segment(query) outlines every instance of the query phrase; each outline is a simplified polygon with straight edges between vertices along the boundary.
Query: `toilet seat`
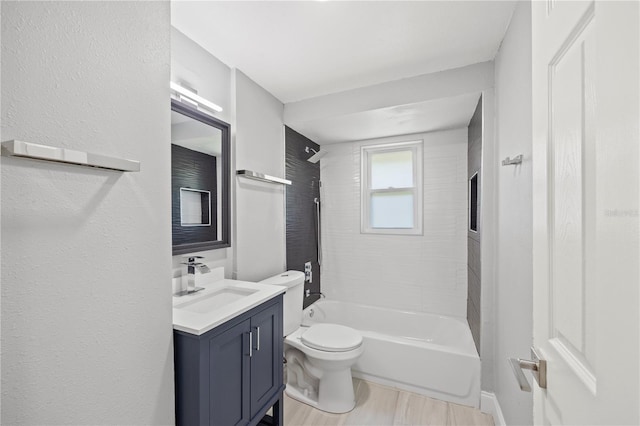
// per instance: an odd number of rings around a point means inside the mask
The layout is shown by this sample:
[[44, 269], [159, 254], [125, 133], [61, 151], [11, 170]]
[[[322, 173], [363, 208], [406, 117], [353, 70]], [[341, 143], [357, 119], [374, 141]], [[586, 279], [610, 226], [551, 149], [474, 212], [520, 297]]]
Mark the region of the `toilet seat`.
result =
[[363, 340], [362, 335], [353, 329], [342, 325], [322, 323], [313, 325], [303, 332], [300, 338], [301, 342], [306, 346], [318, 350], [330, 352], [345, 352], [353, 350], [361, 346]]

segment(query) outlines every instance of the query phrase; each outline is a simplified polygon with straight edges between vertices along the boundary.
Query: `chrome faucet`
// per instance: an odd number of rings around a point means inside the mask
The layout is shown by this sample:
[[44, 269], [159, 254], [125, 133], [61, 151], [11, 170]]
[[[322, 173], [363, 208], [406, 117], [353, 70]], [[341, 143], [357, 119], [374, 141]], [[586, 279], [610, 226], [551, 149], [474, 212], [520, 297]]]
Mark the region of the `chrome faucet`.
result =
[[326, 298], [325, 294], [321, 292], [311, 292], [310, 289], [306, 289], [305, 292], [305, 297], [309, 297], [311, 296], [318, 295], [322, 297], [320, 298]]
[[197, 262], [196, 259], [202, 259], [202, 256], [185, 256], [188, 262], [183, 262], [180, 264], [186, 265], [187, 282], [186, 289], [184, 286], [184, 279], [182, 284], [182, 288], [180, 292], [176, 293], [176, 296], [182, 296], [194, 293], [204, 289], [204, 288], [195, 286], [195, 275], [196, 269], [201, 273], [207, 273], [211, 270], [203, 263]]

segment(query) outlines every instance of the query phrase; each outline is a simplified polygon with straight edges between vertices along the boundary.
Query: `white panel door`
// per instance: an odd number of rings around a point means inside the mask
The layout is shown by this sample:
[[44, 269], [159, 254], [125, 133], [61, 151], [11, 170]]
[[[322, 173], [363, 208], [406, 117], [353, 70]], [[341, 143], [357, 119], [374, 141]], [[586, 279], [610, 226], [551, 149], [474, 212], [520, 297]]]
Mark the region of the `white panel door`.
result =
[[534, 424], [640, 424], [640, 414], [639, 239], [638, 202], [639, 198], [638, 95], [639, 79], [638, 30], [640, 14], [638, 2], [586, 2], [549, 0], [532, 2], [533, 54], [533, 187], [534, 221], [533, 250], [534, 272], [534, 344], [548, 364], [547, 389], [534, 388]]

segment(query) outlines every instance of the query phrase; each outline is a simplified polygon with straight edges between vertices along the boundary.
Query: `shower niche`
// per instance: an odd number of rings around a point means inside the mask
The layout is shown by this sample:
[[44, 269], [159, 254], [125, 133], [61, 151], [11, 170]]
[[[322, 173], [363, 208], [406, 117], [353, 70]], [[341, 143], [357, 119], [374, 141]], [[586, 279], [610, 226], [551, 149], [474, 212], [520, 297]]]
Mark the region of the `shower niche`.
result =
[[181, 226], [212, 226], [211, 217], [211, 192], [209, 191], [199, 190], [187, 188], [180, 188], [180, 218]]
[[473, 232], [478, 232], [478, 212], [479, 208], [478, 201], [478, 173], [476, 172], [469, 180], [469, 230]]

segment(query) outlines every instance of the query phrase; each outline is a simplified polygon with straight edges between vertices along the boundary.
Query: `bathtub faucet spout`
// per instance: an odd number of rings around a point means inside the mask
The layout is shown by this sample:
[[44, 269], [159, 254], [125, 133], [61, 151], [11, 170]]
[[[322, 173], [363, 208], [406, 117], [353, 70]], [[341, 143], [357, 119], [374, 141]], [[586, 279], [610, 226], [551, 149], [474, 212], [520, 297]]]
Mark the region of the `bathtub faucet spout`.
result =
[[312, 296], [313, 295], [318, 295], [322, 297], [320, 298], [326, 298], [325, 294], [321, 292], [311, 292], [308, 288], [305, 292], [305, 296], [308, 297]]

